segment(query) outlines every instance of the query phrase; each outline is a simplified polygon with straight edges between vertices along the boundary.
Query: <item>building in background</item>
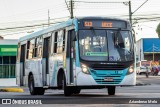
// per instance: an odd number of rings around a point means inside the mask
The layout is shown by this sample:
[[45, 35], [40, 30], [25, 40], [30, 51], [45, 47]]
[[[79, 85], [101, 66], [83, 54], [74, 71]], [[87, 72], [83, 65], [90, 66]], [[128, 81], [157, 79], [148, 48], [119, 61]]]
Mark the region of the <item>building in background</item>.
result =
[[158, 61], [160, 61], [160, 39], [158, 38], [143, 38], [139, 40], [136, 42], [136, 55], [137, 61], [145, 60], [150, 61], [155, 61], [153, 62]]
[[0, 79], [9, 78], [15, 78], [15, 66], [16, 62], [17, 46], [18, 40], [12, 40], [14, 39], [10, 40], [2, 39], [0, 41]]

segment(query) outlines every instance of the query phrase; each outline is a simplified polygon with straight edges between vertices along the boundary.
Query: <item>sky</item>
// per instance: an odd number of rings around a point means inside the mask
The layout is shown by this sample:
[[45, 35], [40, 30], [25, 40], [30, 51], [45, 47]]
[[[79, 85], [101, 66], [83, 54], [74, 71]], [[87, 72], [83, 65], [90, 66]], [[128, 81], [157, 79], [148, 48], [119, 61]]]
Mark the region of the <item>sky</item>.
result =
[[[49, 11], [49, 16], [52, 22], [53, 21], [59, 21], [68, 19], [70, 15], [65, 0], [0, 0], [0, 34], [2, 36], [6, 39], [18, 39], [18, 38], [30, 33], [44, 28], [44, 26], [40, 26], [39, 28], [22, 29], [6, 30], [1, 30], [1, 29], [8, 28], [18, 27], [31, 25], [35, 25], [41, 23], [47, 23], [48, 19], [48, 9]], [[155, 30], [157, 26], [160, 21], [158, 17], [160, 17], [160, 1], [158, 0], [149, 0], [140, 8], [136, 11], [135, 10], [142, 4], [147, 0], [131, 0], [132, 12], [134, 12], [132, 18], [134, 19], [133, 22], [137, 22], [137, 23], [133, 25], [136, 33], [136, 38], [137, 40], [141, 38], [158, 38], [157, 34]], [[103, 16], [120, 18], [124, 19], [128, 19], [129, 9], [128, 5], [125, 3], [129, 1], [123, 0], [73, 0], [75, 1], [74, 6], [74, 15], [75, 17], [82, 16]], [[102, 3], [104, 2], [115, 2], [113, 3]], [[69, 3], [68, 0], [66, 0], [67, 4]], [[148, 20], [145, 19], [148, 18]]]

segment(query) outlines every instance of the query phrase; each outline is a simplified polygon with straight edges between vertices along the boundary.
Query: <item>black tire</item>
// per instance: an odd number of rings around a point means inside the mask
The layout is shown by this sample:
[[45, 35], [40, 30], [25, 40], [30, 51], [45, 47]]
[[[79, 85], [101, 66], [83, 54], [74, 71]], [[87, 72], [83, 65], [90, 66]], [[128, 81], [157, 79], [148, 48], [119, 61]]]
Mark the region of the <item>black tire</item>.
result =
[[34, 83], [34, 79], [33, 75], [30, 75], [28, 83], [29, 90], [31, 95], [44, 95], [45, 91], [45, 89], [40, 87], [35, 87]]
[[81, 90], [81, 89], [74, 88], [73, 93], [75, 94], [79, 94]]
[[45, 91], [45, 89], [43, 88], [37, 88], [37, 95], [44, 95]]
[[116, 87], [114, 86], [109, 86], [108, 89], [108, 95], [115, 95], [115, 91]]
[[29, 77], [28, 84], [29, 90], [31, 95], [37, 95], [37, 91], [34, 85], [34, 79], [33, 75], [30, 75]]
[[66, 79], [64, 74], [63, 76], [63, 86], [64, 92], [64, 96], [71, 96], [73, 93], [71, 87], [66, 86]]

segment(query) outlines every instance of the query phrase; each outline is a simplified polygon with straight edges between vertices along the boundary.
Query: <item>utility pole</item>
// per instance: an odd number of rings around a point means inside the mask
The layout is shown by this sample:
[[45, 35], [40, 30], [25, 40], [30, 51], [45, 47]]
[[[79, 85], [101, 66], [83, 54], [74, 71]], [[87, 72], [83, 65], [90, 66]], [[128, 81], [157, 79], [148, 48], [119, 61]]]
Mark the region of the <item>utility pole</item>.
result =
[[71, 17], [69, 18], [73, 19], [73, 2], [74, 1], [70, 0], [70, 7], [71, 11], [70, 9], [71, 15]]
[[154, 43], [152, 47], [153, 55], [153, 63], [154, 61]]
[[131, 1], [127, 2], [129, 3], [129, 20], [132, 27], [132, 16], [131, 5]]
[[129, 5], [129, 20], [132, 27], [132, 15], [144, 5], [148, 0], [147, 0], [139, 6], [134, 12], [132, 12], [131, 7], [131, 1], [127, 2], [129, 3], [125, 2], [124, 3], [125, 5]]
[[48, 28], [50, 25], [50, 13], [48, 8]]

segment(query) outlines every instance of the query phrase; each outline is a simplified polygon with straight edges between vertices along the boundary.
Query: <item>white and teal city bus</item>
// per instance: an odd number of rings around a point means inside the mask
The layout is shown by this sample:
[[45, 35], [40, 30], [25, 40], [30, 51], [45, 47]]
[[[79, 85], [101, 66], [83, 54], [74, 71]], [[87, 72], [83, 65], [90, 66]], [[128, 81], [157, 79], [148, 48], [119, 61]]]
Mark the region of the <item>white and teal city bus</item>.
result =
[[134, 46], [134, 37], [132, 36], [131, 29], [129, 22], [124, 20], [101, 17], [83, 17], [81, 18], [74, 18], [56, 25], [54, 25], [48, 28], [34, 33], [23, 37], [19, 39], [17, 57], [16, 70], [17, 84], [21, 86], [28, 86], [30, 91], [31, 95], [43, 95], [46, 89], [64, 89], [64, 95], [67, 96], [74, 94], [79, 94], [82, 89], [87, 89], [108, 88], [108, 95], [114, 95], [115, 93], [116, 86], [135, 85], [136, 81], [135, 59]]

